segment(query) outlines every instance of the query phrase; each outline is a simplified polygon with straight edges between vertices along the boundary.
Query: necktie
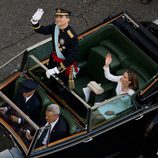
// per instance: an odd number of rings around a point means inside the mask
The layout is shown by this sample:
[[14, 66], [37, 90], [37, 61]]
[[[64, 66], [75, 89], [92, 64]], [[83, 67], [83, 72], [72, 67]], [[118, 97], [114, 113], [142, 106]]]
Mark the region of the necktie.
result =
[[24, 97], [24, 101], [26, 104], [26, 97]]
[[[37, 141], [36, 146], [41, 146], [43, 141], [47, 134], [51, 126], [50, 122], [43, 130], [40, 136]], [[49, 137], [48, 136], [48, 138], [49, 138]], [[48, 141], [48, 140], [47, 139], [47, 141]]]

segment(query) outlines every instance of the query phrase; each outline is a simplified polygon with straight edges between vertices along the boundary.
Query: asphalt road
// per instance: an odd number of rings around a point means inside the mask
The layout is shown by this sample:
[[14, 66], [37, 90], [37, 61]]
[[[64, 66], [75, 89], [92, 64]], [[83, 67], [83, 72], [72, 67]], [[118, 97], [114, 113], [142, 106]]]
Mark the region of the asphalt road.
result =
[[30, 19], [38, 7], [43, 8], [45, 12], [43, 17], [40, 23], [45, 25], [48, 24], [54, 20], [54, 16], [55, 8], [60, 7], [67, 9], [72, 11], [71, 24], [74, 28], [78, 34], [84, 31], [100, 22], [107, 17], [111, 15], [114, 15], [122, 11], [126, 10], [138, 20], [153, 20], [158, 18], [158, 0], [154, 0], [149, 4], [146, 5], [140, 4], [140, 0], [1, 0], [0, 3], [0, 61], [0, 65], [4, 64], [7, 61], [25, 49], [34, 44], [49, 37], [47, 36], [40, 35], [34, 32], [31, 26]]

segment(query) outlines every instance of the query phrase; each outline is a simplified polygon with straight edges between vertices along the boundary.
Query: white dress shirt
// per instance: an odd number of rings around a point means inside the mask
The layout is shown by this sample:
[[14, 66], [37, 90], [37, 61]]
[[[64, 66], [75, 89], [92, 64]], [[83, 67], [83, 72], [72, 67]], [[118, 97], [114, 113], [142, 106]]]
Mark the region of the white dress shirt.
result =
[[25, 103], [29, 101], [28, 100], [34, 95], [32, 94], [31, 96], [27, 97], [25, 97]]
[[[45, 138], [44, 139], [42, 143], [43, 145], [47, 144], [47, 141], [49, 137], [49, 129], [48, 131]], [[51, 132], [59, 119], [58, 117], [57, 120], [51, 123], [51, 127], [50, 132], [51, 134]], [[49, 125], [48, 121], [45, 125], [45, 127]], [[40, 136], [41, 135], [43, 131], [42, 129]]]

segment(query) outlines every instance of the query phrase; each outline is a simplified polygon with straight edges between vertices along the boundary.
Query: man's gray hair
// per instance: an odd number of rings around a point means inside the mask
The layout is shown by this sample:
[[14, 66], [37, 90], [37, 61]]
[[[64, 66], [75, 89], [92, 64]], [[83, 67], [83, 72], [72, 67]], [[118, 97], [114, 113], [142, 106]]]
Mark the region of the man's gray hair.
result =
[[46, 111], [51, 112], [58, 115], [60, 114], [60, 107], [56, 104], [51, 104], [47, 107]]

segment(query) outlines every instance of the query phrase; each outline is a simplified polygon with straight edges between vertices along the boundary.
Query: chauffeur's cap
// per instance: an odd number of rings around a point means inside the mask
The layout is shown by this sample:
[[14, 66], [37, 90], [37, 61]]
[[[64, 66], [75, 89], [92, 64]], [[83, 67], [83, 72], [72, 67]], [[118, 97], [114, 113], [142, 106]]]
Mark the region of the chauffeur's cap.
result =
[[38, 86], [38, 84], [34, 81], [30, 79], [26, 79], [28, 80], [24, 80], [22, 84], [23, 88], [22, 86], [22, 92], [29, 92], [36, 89]]
[[55, 15], [65, 16], [69, 16], [71, 13], [71, 12], [61, 8], [56, 8], [56, 12]]

